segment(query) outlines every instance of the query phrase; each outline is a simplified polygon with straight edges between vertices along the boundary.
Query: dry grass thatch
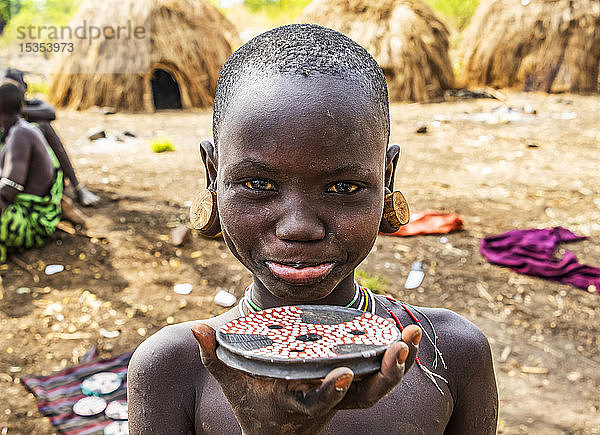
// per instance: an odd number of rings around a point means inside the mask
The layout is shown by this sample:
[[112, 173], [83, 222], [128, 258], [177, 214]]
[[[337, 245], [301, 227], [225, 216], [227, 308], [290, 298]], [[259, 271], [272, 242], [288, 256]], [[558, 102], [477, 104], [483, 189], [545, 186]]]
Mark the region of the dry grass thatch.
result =
[[384, 71], [388, 84], [390, 101], [412, 101], [425, 102], [440, 99], [445, 90], [453, 86], [454, 76], [448, 52], [449, 44], [449, 31], [442, 21], [436, 16], [432, 9], [421, 0], [316, 0], [304, 10], [302, 21], [330, 27], [343, 33], [360, 44], [372, 54]]
[[68, 26], [74, 28], [83, 25], [101, 27], [123, 25], [140, 26], [150, 29], [150, 38], [141, 39], [129, 38], [114, 39], [74, 40], [74, 52], [60, 54], [49, 92], [49, 98], [56, 106], [84, 110], [92, 106], [107, 106], [126, 111], [154, 111], [150, 81], [153, 71], [160, 69], [167, 71], [179, 85], [182, 108], [212, 106], [219, 72], [221, 67], [232, 52], [232, 47], [239, 44], [237, 34], [232, 24], [207, 0], [86, 0]]
[[486, 85], [496, 87], [520, 88], [526, 90], [552, 92], [594, 92], [598, 90], [598, 72], [600, 61], [600, 0], [486, 0], [480, 4], [465, 34], [463, 45], [463, 79], [466, 85]]

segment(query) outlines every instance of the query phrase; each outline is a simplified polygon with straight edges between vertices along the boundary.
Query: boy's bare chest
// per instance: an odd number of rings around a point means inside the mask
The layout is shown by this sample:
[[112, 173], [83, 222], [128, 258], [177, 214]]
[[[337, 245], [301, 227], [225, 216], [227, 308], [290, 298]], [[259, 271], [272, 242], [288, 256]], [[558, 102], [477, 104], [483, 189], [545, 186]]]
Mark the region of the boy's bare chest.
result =
[[[442, 434], [452, 414], [453, 404], [451, 393], [445, 385], [442, 386], [443, 396], [416, 366], [410, 370], [397, 388], [373, 407], [366, 409], [339, 411], [324, 433], [328, 435], [341, 434], [347, 435], [352, 434]], [[230, 406], [214, 379], [210, 377], [197, 394], [195, 424], [196, 434], [240, 434], [241, 432]]]

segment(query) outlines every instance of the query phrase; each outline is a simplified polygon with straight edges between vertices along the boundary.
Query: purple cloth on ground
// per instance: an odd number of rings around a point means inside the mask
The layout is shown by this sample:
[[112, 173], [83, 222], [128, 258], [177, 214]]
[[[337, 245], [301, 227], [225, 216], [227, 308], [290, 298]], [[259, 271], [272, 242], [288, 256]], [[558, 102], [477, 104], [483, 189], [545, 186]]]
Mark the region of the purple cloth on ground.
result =
[[520, 273], [551, 279], [583, 289], [587, 289], [590, 285], [594, 285], [600, 294], [600, 268], [579, 264], [576, 257], [571, 251], [566, 251], [561, 259], [553, 255], [561, 242], [568, 242], [586, 239], [586, 237], [578, 236], [562, 226], [549, 229], [513, 230], [500, 235], [486, 237], [481, 241], [480, 250], [483, 256], [491, 263], [506, 266]]

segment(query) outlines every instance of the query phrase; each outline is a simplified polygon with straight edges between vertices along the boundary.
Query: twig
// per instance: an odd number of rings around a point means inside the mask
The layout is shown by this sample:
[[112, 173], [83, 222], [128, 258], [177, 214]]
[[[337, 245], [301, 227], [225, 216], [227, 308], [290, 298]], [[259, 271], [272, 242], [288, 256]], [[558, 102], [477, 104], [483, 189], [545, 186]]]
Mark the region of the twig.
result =
[[13, 255], [12, 257], [11, 255], [11, 260], [20, 267], [25, 270], [31, 274], [35, 283], [39, 283], [40, 279], [38, 275], [34, 271], [32, 266], [26, 263], [18, 257]]

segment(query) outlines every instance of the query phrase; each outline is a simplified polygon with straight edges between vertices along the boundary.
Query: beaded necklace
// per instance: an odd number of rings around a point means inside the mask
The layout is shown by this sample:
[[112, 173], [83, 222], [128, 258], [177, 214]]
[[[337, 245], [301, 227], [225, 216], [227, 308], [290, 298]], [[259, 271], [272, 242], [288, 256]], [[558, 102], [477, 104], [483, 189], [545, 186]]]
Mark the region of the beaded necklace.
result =
[[[373, 294], [369, 289], [361, 286], [356, 282], [354, 283], [355, 289], [355, 293], [351, 301], [345, 305], [345, 308], [349, 308], [353, 306], [360, 297], [360, 301], [357, 309], [366, 312], [370, 307], [370, 311], [373, 315], [375, 312], [375, 298]], [[256, 313], [263, 310], [261, 307], [252, 300], [253, 282], [245, 289], [244, 296], [240, 301], [238, 307], [242, 316], [246, 311], [248, 314], [252, 313]]]
[[[433, 363], [433, 369], [437, 368], [438, 356], [445, 370], [447, 368], [443, 356], [437, 345], [438, 337], [432, 322], [425, 314], [418, 309], [407, 304], [399, 302], [393, 298], [386, 296], [385, 299], [399, 303], [415, 323], [419, 325], [426, 337], [433, 347], [435, 355], [435, 359]], [[438, 379], [448, 384], [448, 382], [445, 378], [438, 374], [433, 372], [423, 365], [417, 355], [415, 358], [415, 362], [419, 368], [423, 371], [427, 378], [431, 380], [439, 392], [443, 395], [445, 394], [439, 385], [436, 379]], [[422, 325], [420, 321], [411, 311], [409, 307], [424, 317], [432, 330], [434, 338], [432, 339], [428, 332]], [[399, 329], [403, 331], [404, 327], [399, 319], [384, 301], [380, 301], [388, 313], [394, 320]]]

